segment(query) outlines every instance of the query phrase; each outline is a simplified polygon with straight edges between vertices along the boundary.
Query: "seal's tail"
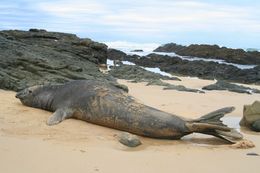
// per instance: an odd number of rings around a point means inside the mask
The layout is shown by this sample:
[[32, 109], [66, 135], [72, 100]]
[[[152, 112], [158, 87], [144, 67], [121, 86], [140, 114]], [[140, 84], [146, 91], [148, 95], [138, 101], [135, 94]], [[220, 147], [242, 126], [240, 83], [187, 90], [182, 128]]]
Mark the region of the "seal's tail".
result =
[[227, 127], [227, 125], [223, 124], [223, 123], [220, 119], [226, 114], [231, 112], [236, 108], [232, 107], [226, 107], [207, 114], [199, 118], [194, 120], [188, 121], [186, 125], [192, 133], [193, 132], [201, 133], [205, 134], [212, 135], [225, 140], [231, 143], [235, 143], [235, 141], [243, 138], [243, 136], [238, 132], [234, 129]]

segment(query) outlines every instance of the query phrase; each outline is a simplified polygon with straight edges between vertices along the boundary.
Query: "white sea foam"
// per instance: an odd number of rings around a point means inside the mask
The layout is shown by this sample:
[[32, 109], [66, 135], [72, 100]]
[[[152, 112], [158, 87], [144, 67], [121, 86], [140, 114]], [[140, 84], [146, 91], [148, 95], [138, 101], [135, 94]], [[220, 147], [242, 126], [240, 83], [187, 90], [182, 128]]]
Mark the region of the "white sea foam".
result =
[[109, 66], [113, 66], [114, 65], [113, 60], [107, 59], [107, 65]]
[[142, 67], [148, 71], [160, 74], [164, 76], [167, 76], [172, 77], [172, 75], [163, 71], [162, 71], [158, 68], [157, 67], [155, 68]]
[[[130, 52], [137, 49], [141, 49], [145, 52], [151, 52], [155, 49], [160, 46], [160, 44], [154, 43], [138, 43], [122, 41], [115, 41], [113, 42], [103, 42], [110, 48], [112, 48], [120, 50], [126, 52]], [[140, 52], [133, 52], [136, 53], [142, 53]]]
[[123, 64], [128, 65], [135, 65], [137, 64], [127, 61], [122, 61]]

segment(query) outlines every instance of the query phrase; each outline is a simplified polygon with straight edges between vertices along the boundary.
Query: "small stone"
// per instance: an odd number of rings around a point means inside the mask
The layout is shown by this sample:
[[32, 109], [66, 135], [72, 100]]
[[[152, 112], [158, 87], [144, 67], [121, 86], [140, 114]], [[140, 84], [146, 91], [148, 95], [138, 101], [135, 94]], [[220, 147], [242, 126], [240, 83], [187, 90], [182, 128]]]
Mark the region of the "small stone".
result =
[[125, 132], [124, 132], [120, 134], [119, 137], [119, 141], [120, 143], [129, 147], [136, 147], [142, 144], [138, 136]]
[[259, 154], [252, 152], [251, 153], [247, 153], [246, 155], [251, 156], [259, 156]]
[[134, 50], [129, 51], [131, 52], [143, 52], [143, 50], [141, 49], [136, 49]]
[[30, 31], [28, 32], [47, 32], [47, 31], [43, 29], [32, 28], [28, 30]]
[[252, 92], [255, 93], [259, 93], [260, 91], [260, 90], [255, 89], [247, 87], [244, 87], [244, 86], [231, 83], [224, 81], [220, 81], [220, 80], [218, 81], [214, 84], [209, 85], [202, 88], [202, 89], [207, 90], [227, 90], [231, 92], [243, 93], [252, 94]]
[[80, 152], [85, 153], [83, 152], [87, 152], [84, 150], [80, 150]]

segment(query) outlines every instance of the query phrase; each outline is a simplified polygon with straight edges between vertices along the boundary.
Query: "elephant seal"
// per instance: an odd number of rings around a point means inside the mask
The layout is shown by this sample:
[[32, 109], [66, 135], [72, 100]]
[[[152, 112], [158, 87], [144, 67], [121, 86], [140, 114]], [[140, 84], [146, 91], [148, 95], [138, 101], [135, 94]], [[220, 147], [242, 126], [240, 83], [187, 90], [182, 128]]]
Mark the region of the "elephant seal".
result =
[[159, 110], [140, 103], [121, 88], [104, 82], [92, 80], [80, 80], [76, 81], [73, 81], [60, 85], [32, 86], [17, 93], [16, 98], [19, 98], [22, 103], [27, 106], [38, 108], [54, 112], [47, 121], [47, 125], [54, 125], [59, 123], [68, 118], [75, 118], [88, 122], [124, 131], [139, 135], [153, 138], [170, 139], [179, 139], [186, 135], [196, 132], [215, 136], [225, 140], [233, 144], [235, 140], [242, 139], [242, 135], [236, 131], [224, 125], [220, 119], [224, 115], [233, 111], [235, 107], [226, 107], [210, 113], [201, 117], [201, 118], [190, 120], [165, 112]]

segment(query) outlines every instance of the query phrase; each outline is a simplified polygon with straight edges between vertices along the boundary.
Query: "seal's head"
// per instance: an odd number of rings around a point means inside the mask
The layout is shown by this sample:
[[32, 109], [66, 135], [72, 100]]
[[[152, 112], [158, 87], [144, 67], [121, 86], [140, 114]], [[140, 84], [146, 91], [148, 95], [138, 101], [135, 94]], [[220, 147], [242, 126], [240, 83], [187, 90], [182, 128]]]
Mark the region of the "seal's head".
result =
[[30, 87], [23, 90], [17, 93], [15, 97], [19, 99], [21, 100], [19, 101], [23, 102], [21, 103], [28, 106], [32, 106], [35, 99], [35, 98], [37, 91], [38, 90], [40, 90], [38, 89], [42, 87], [40, 86], [32, 86], [34, 87]]

